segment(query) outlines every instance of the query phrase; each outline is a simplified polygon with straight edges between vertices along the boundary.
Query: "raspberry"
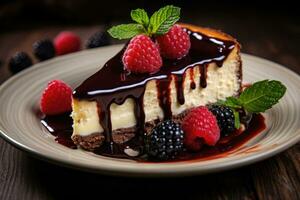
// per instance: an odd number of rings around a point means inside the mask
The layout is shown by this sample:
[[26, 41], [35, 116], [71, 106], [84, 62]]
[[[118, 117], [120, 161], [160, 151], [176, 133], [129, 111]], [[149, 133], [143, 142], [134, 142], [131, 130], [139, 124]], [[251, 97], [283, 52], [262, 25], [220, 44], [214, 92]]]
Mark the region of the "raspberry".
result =
[[149, 159], [156, 160], [167, 160], [174, 159], [183, 149], [183, 145], [184, 133], [180, 126], [181, 125], [170, 120], [168, 120], [158, 124], [152, 131], [150, 136], [148, 136], [148, 142], [147, 140], [148, 147], [148, 151]]
[[94, 34], [88, 39], [86, 44], [86, 48], [93, 48], [109, 45], [110, 43], [110, 38], [108, 34], [106, 33], [108, 32], [99, 31]]
[[234, 121], [234, 114], [231, 108], [225, 106], [212, 105], [209, 109], [215, 116], [217, 120], [220, 130], [222, 135], [227, 135], [231, 133], [235, 130]]
[[45, 40], [40, 40], [35, 42], [33, 45], [33, 52], [38, 59], [42, 61], [45, 60], [49, 59], [55, 56], [55, 49], [53, 44], [51, 40], [47, 39], [43, 39]]
[[158, 71], [162, 65], [162, 59], [159, 53], [159, 50], [155, 43], [147, 36], [145, 35], [138, 35], [131, 39], [124, 53], [122, 60], [124, 65], [127, 70], [136, 73], [153, 73]]
[[174, 25], [169, 31], [169, 32], [161, 36], [158, 36], [157, 39], [161, 53], [162, 56], [169, 59], [180, 59], [187, 55], [191, 46], [190, 38], [188, 34], [178, 25]]
[[220, 137], [220, 130], [218, 126], [216, 118], [209, 110], [209, 109], [203, 106], [201, 106], [191, 110], [184, 118], [182, 123], [182, 127], [185, 133], [185, 138], [184, 143], [187, 148], [191, 150], [197, 151], [201, 148], [203, 144], [207, 144], [208, 145], [213, 146], [216, 144]]
[[23, 52], [18, 52], [10, 58], [9, 63], [9, 68], [11, 72], [16, 73], [21, 71], [27, 68], [32, 65], [32, 61], [30, 57], [29, 57], [27, 53]]
[[67, 84], [62, 81], [58, 80], [54, 80], [49, 82], [42, 95], [40, 101], [40, 108], [43, 113], [47, 115], [54, 115], [63, 113], [69, 111], [71, 111], [71, 104], [72, 98], [71, 100], [72, 94], [72, 90]]
[[57, 55], [61, 55], [66, 54], [77, 51], [79, 51], [81, 46], [81, 42], [79, 36], [78, 36], [73, 33], [68, 31], [65, 31], [60, 33], [55, 37], [54, 42], [54, 44], [56, 52]]

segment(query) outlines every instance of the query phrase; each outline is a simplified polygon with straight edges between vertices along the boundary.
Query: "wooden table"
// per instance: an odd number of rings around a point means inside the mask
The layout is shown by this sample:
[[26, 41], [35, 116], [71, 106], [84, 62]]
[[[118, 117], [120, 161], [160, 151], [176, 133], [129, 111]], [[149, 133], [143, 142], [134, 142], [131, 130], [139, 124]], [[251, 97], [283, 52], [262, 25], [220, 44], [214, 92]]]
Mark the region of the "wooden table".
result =
[[[300, 143], [280, 154], [264, 161], [234, 170], [207, 175], [181, 178], [162, 179], [122, 178], [105, 176], [78, 171], [62, 167], [35, 159], [0, 139], [0, 199], [52, 199], [83, 196], [85, 200], [91, 198], [95, 195], [99, 198], [103, 197], [113, 199], [115, 197], [126, 198], [159, 198], [163, 192], [171, 198], [199, 199], [300, 199]], [[185, 16], [185, 21], [221, 29], [239, 39], [243, 46], [242, 51], [272, 60], [300, 73], [300, 53], [299, 49], [300, 39], [300, 24], [291, 17], [275, 15], [271, 16], [257, 13], [249, 18], [247, 13], [240, 12], [222, 19], [221, 14], [209, 15], [195, 19], [191, 16]], [[81, 27], [46, 26], [25, 30], [12, 31], [0, 34], [0, 58], [1, 62], [0, 73], [0, 83], [7, 79], [11, 76], [7, 68], [8, 57], [17, 50], [31, 51], [31, 45], [35, 40], [47, 37], [53, 38], [60, 30], [69, 29], [79, 34], [84, 40], [99, 27], [95, 26]]]

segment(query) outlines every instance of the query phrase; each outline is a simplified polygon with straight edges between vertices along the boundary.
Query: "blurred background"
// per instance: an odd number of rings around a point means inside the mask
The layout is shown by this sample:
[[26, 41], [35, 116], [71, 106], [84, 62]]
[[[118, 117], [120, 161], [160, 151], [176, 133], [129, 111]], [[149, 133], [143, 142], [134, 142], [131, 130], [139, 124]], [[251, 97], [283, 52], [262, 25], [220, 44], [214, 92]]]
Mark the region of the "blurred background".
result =
[[[30, 0], [0, 0], [0, 66], [6, 66], [10, 56], [17, 51], [25, 51], [30, 54], [32, 50], [32, 43], [36, 40], [44, 38], [54, 38], [58, 32], [65, 30], [69, 30], [73, 31], [81, 37], [84, 49], [84, 43], [89, 37], [93, 33], [98, 30], [104, 30], [113, 25], [130, 21], [129, 13], [131, 9], [139, 8], [144, 8], [151, 13], [164, 5], [171, 4], [182, 7], [182, 16], [181, 21], [198, 25], [219, 29], [234, 36], [242, 45], [243, 52], [252, 54], [269, 59], [287, 66], [295, 71], [300, 65], [300, 52], [298, 48], [300, 41], [300, 23], [299, 10], [296, 1], [290, 0], [280, 1], [258, 0], [244, 0], [242, 1], [230, 0], [131, 0]], [[0, 70], [0, 76], [8, 77], [11, 74], [6, 70]], [[116, 43], [121, 42], [115, 40], [111, 43]], [[4, 78], [0, 79], [3, 83]]]
[[[6, 31], [14, 29], [26, 28], [26, 29], [35, 27], [62, 24], [63, 25], [85, 25], [105, 23], [109, 24], [115, 21], [124, 21], [129, 20], [129, 10], [136, 8], [144, 8], [151, 13], [164, 5], [171, 4], [182, 7], [182, 20], [188, 22], [193, 22], [195, 21], [208, 26], [220, 26], [224, 20], [231, 20], [225, 24], [231, 24], [232, 28], [236, 22], [240, 26], [247, 26], [248, 21], [253, 21], [264, 20], [270, 22], [267, 24], [275, 26], [288, 18], [293, 21], [299, 23], [299, 16], [297, 3], [293, 0], [278, 1], [264, 0], [197, 0], [114, 0], [112, 1], [104, 0], [23, 0], [1, 0], [0, 5], [0, 13], [1, 31]], [[278, 19], [281, 21], [276, 22]]]
[[[53, 0], [0, 0], [0, 84], [13, 75], [8, 66], [10, 57], [18, 51], [25, 51], [35, 63], [39, 62], [33, 54], [32, 43], [45, 38], [53, 39], [60, 31], [69, 30], [80, 36], [83, 50], [90, 36], [98, 31], [104, 31], [113, 25], [130, 21], [129, 10], [137, 8], [144, 8], [150, 13], [167, 4], [173, 4], [182, 8], [181, 22], [219, 29], [235, 37], [242, 45], [242, 52], [251, 54], [268, 59], [281, 64], [300, 74], [300, 17], [298, 3], [294, 0], [277, 1], [273, 0], [182, 0]], [[243, 199], [255, 199], [262, 197], [268, 199], [277, 194], [279, 199], [284, 193], [293, 194], [297, 188], [297, 170], [300, 163], [296, 161], [299, 156], [299, 145], [284, 153], [272, 159], [244, 168], [216, 174], [201, 176], [198, 180], [193, 178], [160, 180], [140, 180], [97, 176], [48, 164], [30, 157], [14, 148], [0, 139], [3, 151], [0, 157], [0, 190], [4, 191], [9, 194], [15, 194], [23, 198], [29, 197], [37, 197], [29, 199], [44, 199], [40, 196], [47, 197], [62, 198], [59, 193], [89, 196], [99, 191], [99, 195], [120, 195], [132, 197], [132, 194], [139, 191], [144, 192], [142, 197], [157, 198], [157, 193], [166, 192], [174, 197], [195, 198], [201, 196], [210, 198], [217, 195], [219, 199], [228, 199], [228, 194], [230, 199], [239, 196]], [[119, 43], [124, 41], [111, 40], [112, 43]], [[256, 196], [257, 192], [261, 195], [266, 193], [265, 196]], [[86, 184], [79, 184], [81, 179]], [[279, 196], [278, 191], [283, 191]]]
[[[299, 10], [296, 2], [292, 0], [279, 1], [263, 0], [259, 1], [255, 0], [168, 0], [115, 0], [111, 1], [95, 0], [6, 0], [1, 0], [0, 18], [2, 26], [1, 30], [9, 29], [28, 28], [42, 25], [59, 24], [79, 24], [84, 25], [102, 23], [111, 23], [116, 20], [124, 20], [129, 19], [128, 15], [130, 10], [139, 7], [144, 8], [151, 13], [164, 5], [171, 4], [182, 7], [182, 19], [187, 22], [196, 20], [205, 25], [215, 25], [209, 20], [214, 20], [217, 26], [219, 19], [221, 23], [227, 17], [233, 17], [231, 23], [241, 22], [251, 16], [256, 16], [256, 19], [271, 19], [275, 16], [285, 17], [289, 17], [296, 22], [295, 17], [299, 16], [299, 13], [294, 11]], [[275, 25], [275, 21], [268, 21], [272, 24]]]

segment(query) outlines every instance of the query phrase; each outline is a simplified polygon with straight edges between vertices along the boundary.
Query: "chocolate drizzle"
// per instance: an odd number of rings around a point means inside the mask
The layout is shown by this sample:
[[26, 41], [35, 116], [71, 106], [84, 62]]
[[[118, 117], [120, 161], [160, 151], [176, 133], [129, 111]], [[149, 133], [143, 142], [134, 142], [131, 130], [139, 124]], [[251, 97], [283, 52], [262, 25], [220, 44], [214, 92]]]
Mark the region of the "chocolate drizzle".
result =
[[160, 107], [163, 109], [164, 114], [164, 118], [167, 119], [171, 119], [172, 115], [171, 106], [171, 96], [170, 94], [171, 90], [170, 85], [171, 79], [172, 77], [170, 76], [165, 79], [160, 80], [156, 82], [157, 88], [159, 92], [158, 93], [158, 98]]
[[200, 77], [200, 85], [202, 88], [206, 88], [207, 84], [207, 67], [208, 65], [206, 64], [202, 64], [204, 65], [199, 65]]
[[54, 136], [55, 136], [55, 141], [65, 146], [73, 149], [77, 149], [77, 147], [72, 140], [71, 137], [73, 131], [72, 126], [73, 122], [70, 113], [66, 113], [56, 116], [44, 116], [39, 113], [40, 119], [41, 117], [41, 122], [46, 129]]
[[196, 89], [196, 84], [194, 78], [194, 70], [192, 70], [194, 69], [190, 70], [190, 82], [191, 80], [190, 87], [192, 89]]
[[[156, 80], [158, 92], [159, 105], [164, 110], [164, 119], [170, 119], [172, 116], [171, 103], [171, 81], [175, 81], [177, 96], [177, 102], [180, 104], [185, 104], [183, 83], [186, 77], [185, 73], [187, 69], [199, 66], [201, 75], [200, 84], [202, 88], [206, 88], [207, 68], [208, 64], [215, 62], [220, 68], [227, 57], [236, 44], [234, 41], [227, 41], [207, 36], [203, 34], [186, 29], [187, 32], [190, 36], [191, 44], [191, 48], [187, 56], [179, 60], [163, 60], [163, 65], [158, 73], [150, 74], [132, 74], [125, 71], [122, 62], [122, 56], [125, 48], [107, 62], [102, 69], [83, 82], [74, 92], [74, 98], [81, 99], [95, 100], [98, 106], [100, 121], [105, 133], [107, 145], [112, 146], [113, 142], [112, 137], [112, 126], [110, 116], [110, 107], [113, 102], [120, 105], [128, 98], [132, 98], [135, 103], [135, 116], [137, 120], [138, 138], [144, 135], [145, 114], [143, 108], [143, 98], [147, 82], [151, 80]], [[193, 78], [193, 70], [191, 70], [191, 89], [196, 89], [196, 84]]]
[[176, 91], [177, 97], [177, 102], [181, 105], [183, 105], [185, 103], [184, 92], [184, 87], [183, 83], [184, 83], [185, 76], [181, 75], [183, 76], [175, 76]]

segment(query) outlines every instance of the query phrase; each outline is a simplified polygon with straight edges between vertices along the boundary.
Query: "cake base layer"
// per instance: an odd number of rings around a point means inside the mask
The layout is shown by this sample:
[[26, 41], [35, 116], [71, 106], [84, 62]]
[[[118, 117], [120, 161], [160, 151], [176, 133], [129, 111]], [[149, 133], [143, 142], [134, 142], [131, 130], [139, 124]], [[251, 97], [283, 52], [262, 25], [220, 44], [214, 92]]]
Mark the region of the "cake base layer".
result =
[[[77, 135], [73, 135], [72, 138], [75, 144], [86, 150], [91, 151], [95, 150], [95, 149], [100, 147], [104, 142], [105, 141], [105, 137], [103, 133], [92, 133], [92, 134], [85, 136]], [[113, 142], [117, 143], [118, 144], [122, 144], [130, 140], [136, 136], [137, 127], [131, 127], [129, 128], [125, 128], [114, 130], [112, 134]], [[159, 123], [163, 121], [164, 120], [158, 119], [145, 123], [145, 134], [148, 135], [150, 134], [152, 129]], [[178, 123], [181, 123], [186, 114], [188, 113], [190, 109], [182, 113], [172, 117], [172, 120]]]

